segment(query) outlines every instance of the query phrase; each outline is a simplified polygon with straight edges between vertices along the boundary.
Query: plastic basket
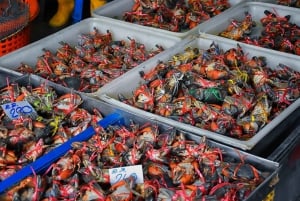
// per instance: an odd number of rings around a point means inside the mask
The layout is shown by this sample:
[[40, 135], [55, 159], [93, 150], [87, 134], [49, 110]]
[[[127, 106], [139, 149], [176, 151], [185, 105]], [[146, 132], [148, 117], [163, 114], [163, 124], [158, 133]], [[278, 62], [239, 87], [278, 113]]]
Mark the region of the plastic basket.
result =
[[29, 21], [31, 21], [35, 19], [38, 15], [40, 10], [39, 6], [39, 2], [36, 0], [22, 0], [22, 2], [26, 3], [28, 5], [29, 9]]
[[[0, 27], [1, 27], [2, 34], [0, 38], [0, 56], [2, 56], [13, 51], [26, 45], [30, 42], [30, 31], [28, 25], [29, 21], [29, 17], [35, 16], [35, 18], [38, 13], [38, 9], [34, 9], [34, 13], [30, 13], [30, 16], [29, 15], [29, 12], [33, 12], [33, 10], [29, 8], [31, 8], [34, 1], [24, 0], [17, 1], [21, 3], [25, 6], [24, 10], [20, 11], [20, 16], [14, 15], [11, 16], [14, 18], [4, 18], [6, 23], [2, 23]], [[5, 2], [1, 5], [5, 6]]]
[[26, 27], [6, 38], [0, 41], [0, 56], [2, 56], [17, 49], [22, 47], [26, 45], [30, 42], [30, 29], [27, 25]]

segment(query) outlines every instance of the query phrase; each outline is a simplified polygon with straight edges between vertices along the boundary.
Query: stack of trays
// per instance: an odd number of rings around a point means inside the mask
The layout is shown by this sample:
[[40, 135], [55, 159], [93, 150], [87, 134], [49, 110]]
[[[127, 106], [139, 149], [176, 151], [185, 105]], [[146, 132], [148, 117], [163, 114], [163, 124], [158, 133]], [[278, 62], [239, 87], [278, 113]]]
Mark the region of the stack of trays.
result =
[[[293, 112], [297, 108], [299, 107], [300, 102], [299, 98], [287, 108], [282, 111], [279, 115], [269, 122], [251, 138], [246, 140], [240, 140], [196, 127], [152, 113], [137, 108], [119, 101], [119, 95], [121, 94], [127, 98], [132, 97], [133, 92], [142, 84], [147, 83], [142, 78], [139, 71], [150, 72], [160, 62], [168, 63], [173, 57], [179, 53], [183, 53], [185, 49], [190, 48], [190, 49], [197, 48], [201, 50], [208, 50], [213, 42], [218, 45], [220, 49], [225, 51], [237, 47], [237, 42], [230, 40], [223, 40], [223, 38], [217, 37], [210, 35], [205, 35], [198, 38], [187, 38], [180, 43], [175, 47], [166, 51], [157, 58], [151, 59], [143, 63], [144, 64], [124, 76], [122, 76], [110, 83], [108, 87], [109, 90], [101, 91], [101, 93], [95, 93], [94, 95], [102, 100], [114, 105], [120, 106], [137, 114], [147, 116], [148, 118], [155, 119], [170, 125], [175, 125], [180, 128], [194, 133], [201, 136], [206, 136], [211, 139], [245, 150], [252, 150], [258, 142], [268, 135], [268, 138], [276, 138], [276, 136], [272, 136], [271, 131]], [[300, 72], [300, 65], [299, 67], [300, 58], [293, 55], [282, 55], [281, 53], [245, 44], [239, 44], [247, 58], [250, 58], [254, 56], [259, 57], [265, 57], [267, 62], [267, 66], [273, 69], [277, 68], [279, 64], [287, 65], [297, 72]]]
[[[279, 168], [278, 163], [267, 160], [242, 151], [238, 151], [231, 147], [214, 142], [210, 140], [207, 140], [207, 145], [212, 148], [216, 148], [221, 150], [224, 156], [223, 160], [226, 161], [230, 159], [229, 161], [243, 162], [239, 165], [245, 164], [249, 164], [256, 168], [265, 175], [263, 180], [256, 188], [252, 189], [251, 194], [249, 194], [245, 200], [249, 201], [252, 200], [262, 200], [274, 187]], [[29, 176], [35, 175], [43, 175], [51, 166], [55, 162], [63, 156], [72, 148], [72, 144], [78, 142], [84, 142], [93, 136], [96, 132], [93, 127], [89, 127], [84, 131], [39, 158], [35, 161], [29, 164], [15, 174], [0, 182], [0, 193], [2, 194], [11, 189], [14, 185], [18, 185], [18, 183]], [[116, 106], [113, 106], [103, 102], [98, 101], [89, 97], [82, 95], [83, 102], [81, 107], [88, 109], [93, 109], [95, 108], [100, 110], [104, 117], [104, 118], [97, 123], [104, 128], [114, 125], [124, 126], [128, 128], [132, 126], [132, 122], [141, 125], [141, 130], [143, 125], [147, 125], [151, 124], [157, 126], [159, 133], [163, 134], [170, 132], [173, 128], [163, 123], [158, 122], [155, 120], [150, 120], [143, 116], [133, 114], [129, 111], [124, 110]], [[39, 86], [46, 80], [33, 76], [25, 76], [14, 81], [20, 85], [26, 85]], [[176, 129], [179, 132], [183, 133], [186, 137], [188, 141], [192, 140], [199, 143], [203, 140], [201, 137], [188, 132]], [[71, 90], [49, 82], [48, 84], [56, 90], [58, 94], [71, 92]], [[133, 145], [128, 144], [129, 147]]]

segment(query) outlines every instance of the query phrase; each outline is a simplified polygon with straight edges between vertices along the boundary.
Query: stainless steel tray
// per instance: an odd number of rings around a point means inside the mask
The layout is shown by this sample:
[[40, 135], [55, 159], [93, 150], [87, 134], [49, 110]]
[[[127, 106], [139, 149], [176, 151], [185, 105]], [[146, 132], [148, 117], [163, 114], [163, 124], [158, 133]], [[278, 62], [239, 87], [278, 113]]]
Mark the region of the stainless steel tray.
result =
[[[241, 140], [222, 135], [206, 130], [186, 124], [139, 109], [118, 101], [118, 95], [122, 94], [126, 97], [131, 97], [134, 90], [143, 83], [143, 79], [140, 76], [139, 71], [143, 71], [148, 72], [156, 66], [159, 61], [166, 62], [174, 55], [181, 52], [188, 47], [196, 47], [200, 49], [208, 49], [214, 41], [221, 49], [225, 50], [236, 47], [237, 42], [230, 40], [223, 40], [223, 38], [212, 36], [214, 35], [204, 35], [200, 37], [189, 37], [182, 41], [176, 46], [160, 55], [160, 57], [151, 59], [143, 63], [144, 64], [124, 76], [122, 76], [110, 83], [105, 90], [100, 93], [95, 93], [94, 96], [113, 105], [118, 105], [125, 109], [130, 110], [135, 113], [146, 116], [149, 118], [169, 124], [202, 136], [206, 136], [214, 140], [245, 150], [251, 150], [262, 139], [266, 136], [272, 137], [270, 132], [294, 111], [300, 104], [300, 98], [287, 108], [279, 115], [265, 126], [251, 138], [248, 140]], [[240, 44], [244, 52], [247, 57], [260, 56], [266, 57], [268, 66], [274, 69], [280, 63], [287, 65], [300, 73], [300, 66], [298, 65], [300, 61], [300, 57], [292, 55], [283, 55], [278, 52], [269, 50], [246, 44]]]

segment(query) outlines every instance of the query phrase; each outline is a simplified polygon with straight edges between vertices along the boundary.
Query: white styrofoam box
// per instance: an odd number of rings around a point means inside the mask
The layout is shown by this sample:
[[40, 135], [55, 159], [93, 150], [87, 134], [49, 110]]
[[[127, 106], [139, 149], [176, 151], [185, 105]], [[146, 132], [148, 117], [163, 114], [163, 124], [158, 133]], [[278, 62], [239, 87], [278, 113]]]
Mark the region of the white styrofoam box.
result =
[[182, 39], [180, 38], [146, 30], [134, 25], [130, 25], [122, 23], [115, 21], [107, 21], [106, 19], [88, 18], [76, 23], [42, 39], [30, 44], [4, 56], [0, 57], [0, 66], [11, 69], [16, 70], [16, 67], [20, 65], [21, 62], [25, 63], [29, 65], [36, 65], [37, 57], [43, 55], [44, 53], [42, 49], [45, 48], [53, 52], [55, 52], [61, 45], [58, 43], [62, 41], [73, 45], [78, 45], [78, 37], [80, 34], [89, 33], [93, 31], [94, 27], [98, 29], [100, 33], [105, 33], [108, 29], [112, 34], [113, 40], [125, 40], [129, 41], [127, 37], [135, 39], [136, 41], [144, 44], [147, 50], [156, 49], [155, 45], [161, 45], [166, 49], [171, 47], [175, 45]]
[[203, 23], [203, 26], [199, 27], [199, 32], [217, 35], [228, 27], [232, 20], [233, 19], [240, 21], [245, 18], [245, 11], [252, 15], [252, 20], [256, 23], [256, 27], [254, 27], [252, 32], [251, 32], [250, 36], [260, 36], [263, 28], [261, 22], [260, 24], [260, 19], [267, 16], [264, 13], [265, 10], [268, 10], [282, 17], [287, 15], [291, 16], [289, 21], [296, 24], [300, 26], [300, 9], [270, 3], [258, 2], [249, 2], [245, 1], [245, 2], [239, 4], [232, 8], [222, 15], [216, 16], [208, 21]]
[[[134, 0], [114, 0], [97, 9], [96, 9], [92, 12], [92, 16], [94, 17], [101, 18], [108, 18], [114, 20], [120, 20], [124, 22], [124, 23], [128, 23], [133, 24], [133, 23], [123, 21], [123, 16], [125, 12], [129, 12], [132, 11], [132, 7], [134, 4]], [[174, 32], [162, 29], [161, 29], [148, 26], [137, 25], [153, 31], [175, 36], [183, 38], [189, 35], [197, 33], [198, 27], [200, 26], [201, 28], [202, 23], [200, 23], [200, 24], [192, 29], [183, 31], [181, 32]], [[243, 2], [243, 0], [228, 0], [228, 1], [231, 6], [232, 7], [239, 4], [241, 2]]]
[[[139, 73], [141, 71], [148, 72], [154, 68], [159, 62], [166, 62], [171, 59], [173, 55], [184, 52], [187, 47], [196, 47], [204, 50], [208, 49], [214, 41], [221, 49], [226, 50], [237, 47], [237, 42], [226, 40], [224, 42], [223, 38], [212, 35], [205, 34], [199, 37], [194, 36], [188, 37], [180, 42], [178, 45], [162, 53], [159, 57], [150, 59], [128, 73], [121, 76], [105, 86], [101, 91], [101, 93], [94, 93], [93, 95], [100, 99], [113, 105], [118, 105], [125, 109], [141, 115], [146, 116], [150, 119], [154, 119], [173, 126], [177, 126], [183, 129], [202, 136], [206, 136], [211, 139], [245, 150], [250, 150], [264, 137], [269, 134], [271, 130], [281, 123], [291, 113], [300, 106], [300, 98], [283, 111], [275, 118], [252, 137], [248, 140], [240, 140], [206, 130], [183, 123], [145, 111], [126, 104], [118, 100], [118, 95], [121, 94], [128, 98], [132, 96], [133, 91], [144, 82]], [[278, 64], [282, 63], [290, 67], [300, 73], [300, 57], [293, 55], [284, 55], [279, 52], [274, 51], [246, 44], [239, 43], [247, 57], [250, 58], [254, 56], [262, 56], [266, 58], [267, 62], [267, 66], [273, 69], [277, 68]]]

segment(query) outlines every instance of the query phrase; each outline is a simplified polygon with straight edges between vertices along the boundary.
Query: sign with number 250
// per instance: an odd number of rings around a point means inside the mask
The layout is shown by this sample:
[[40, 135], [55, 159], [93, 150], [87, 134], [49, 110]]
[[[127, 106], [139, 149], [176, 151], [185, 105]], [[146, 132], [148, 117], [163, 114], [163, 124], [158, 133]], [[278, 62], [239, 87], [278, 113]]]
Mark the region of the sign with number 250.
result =
[[113, 184], [118, 182], [131, 176], [134, 177], [136, 183], [142, 183], [144, 182], [143, 175], [142, 165], [137, 165], [133, 166], [128, 166], [116, 168], [109, 169], [110, 183]]

